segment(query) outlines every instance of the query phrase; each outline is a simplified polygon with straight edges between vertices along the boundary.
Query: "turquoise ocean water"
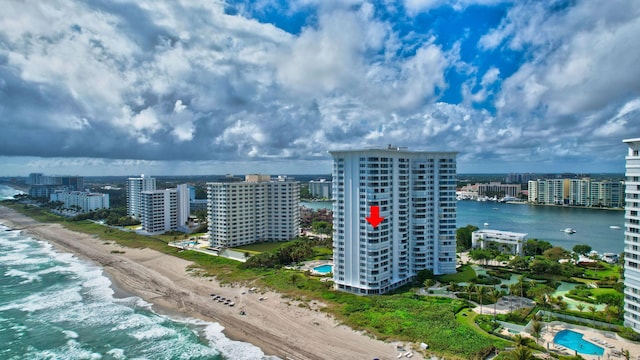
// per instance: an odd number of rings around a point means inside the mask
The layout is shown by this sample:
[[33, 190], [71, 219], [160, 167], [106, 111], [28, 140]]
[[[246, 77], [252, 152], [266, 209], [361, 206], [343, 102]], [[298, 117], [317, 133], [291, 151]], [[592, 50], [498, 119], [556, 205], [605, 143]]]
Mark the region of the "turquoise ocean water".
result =
[[[0, 359], [277, 359], [264, 355], [260, 349], [250, 344], [231, 340], [225, 337], [219, 324], [188, 318], [180, 319], [157, 314], [152, 309], [150, 304], [135, 296], [120, 298], [114, 296], [110, 280], [103, 273], [101, 268], [70, 254], [57, 252], [50, 244], [24, 235], [19, 231], [0, 225], [0, 331]], [[13, 189], [0, 186], [0, 198], [7, 198], [16, 193]]]
[[[608, 210], [545, 206], [537, 206], [522, 204], [513, 204], [490, 202], [482, 202], [465, 200], [457, 202], [457, 227], [462, 227], [470, 224], [480, 228], [527, 233], [529, 238], [536, 238], [570, 250], [575, 244], [587, 244], [600, 253], [608, 252], [621, 253], [624, 249], [624, 210]], [[331, 209], [331, 202], [303, 202], [304, 206], [315, 209], [322, 208]], [[572, 228], [577, 231], [573, 235], [560, 231], [566, 228]], [[618, 226], [622, 229], [611, 229], [610, 226]]]

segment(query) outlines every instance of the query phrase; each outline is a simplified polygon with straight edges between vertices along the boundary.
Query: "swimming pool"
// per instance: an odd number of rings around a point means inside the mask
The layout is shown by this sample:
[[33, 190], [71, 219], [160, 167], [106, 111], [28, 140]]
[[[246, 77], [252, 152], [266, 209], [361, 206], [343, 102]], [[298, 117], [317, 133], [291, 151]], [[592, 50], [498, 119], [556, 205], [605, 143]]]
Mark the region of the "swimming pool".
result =
[[555, 335], [554, 339], [554, 343], [558, 344], [582, 354], [591, 355], [602, 355], [605, 353], [603, 348], [583, 339], [583, 334], [570, 330], [562, 330]]
[[313, 268], [314, 271], [318, 273], [323, 274], [331, 273], [332, 271], [332, 265], [326, 264], [324, 265], [323, 265]]

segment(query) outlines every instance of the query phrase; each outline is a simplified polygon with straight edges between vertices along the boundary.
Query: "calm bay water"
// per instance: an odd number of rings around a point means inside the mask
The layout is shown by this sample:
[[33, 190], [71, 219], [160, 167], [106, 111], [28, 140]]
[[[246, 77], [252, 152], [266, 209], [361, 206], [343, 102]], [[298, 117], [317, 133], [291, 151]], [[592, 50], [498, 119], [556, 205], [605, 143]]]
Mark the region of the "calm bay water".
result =
[[[177, 319], [155, 313], [150, 304], [135, 296], [116, 298], [109, 279], [103, 273], [101, 268], [67, 253], [59, 253], [51, 245], [0, 225], [0, 332], [0, 359], [278, 359], [265, 356], [260, 349], [250, 344], [231, 340], [225, 337], [220, 324], [193, 319]], [[10, 198], [16, 191], [0, 185], [0, 199]]]
[[[537, 206], [522, 204], [512, 204], [489, 202], [467, 201], [457, 201], [457, 227], [462, 227], [469, 224], [482, 228], [527, 233], [529, 238], [536, 238], [570, 250], [575, 244], [587, 244], [600, 253], [608, 252], [621, 253], [624, 248], [624, 231], [611, 229], [610, 226], [618, 226], [624, 229], [624, 212], [620, 210], [607, 210], [575, 208], [548, 206]], [[302, 205], [312, 208], [326, 208], [331, 209], [331, 202], [303, 202]], [[577, 231], [573, 235], [560, 231], [566, 228], [572, 228]], [[490, 225], [484, 227], [485, 222]]]

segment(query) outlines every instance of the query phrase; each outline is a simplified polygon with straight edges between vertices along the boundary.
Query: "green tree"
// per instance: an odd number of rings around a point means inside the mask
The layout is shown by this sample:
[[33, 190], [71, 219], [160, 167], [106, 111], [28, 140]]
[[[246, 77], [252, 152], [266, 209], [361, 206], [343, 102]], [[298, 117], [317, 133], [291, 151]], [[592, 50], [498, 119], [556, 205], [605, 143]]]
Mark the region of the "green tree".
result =
[[314, 221], [312, 224], [312, 228], [316, 233], [323, 234], [330, 234], [332, 231], [332, 224], [328, 222], [324, 221]]
[[476, 288], [476, 292], [479, 300], [480, 306], [480, 314], [483, 314], [483, 298], [488, 292], [488, 288], [485, 288], [487, 287], [481, 285], [477, 285]]
[[207, 210], [203, 209], [199, 210], [196, 210], [193, 215], [197, 218], [200, 223], [206, 223], [207, 221], [208, 216], [207, 214]]
[[534, 338], [536, 338], [536, 342], [537, 344], [541, 336], [542, 332], [543, 325], [542, 322], [538, 321], [533, 321], [532, 326], [531, 333]]
[[488, 249], [474, 249], [469, 252], [469, 256], [474, 260], [478, 261], [482, 261], [486, 264], [488, 259], [489, 260], [495, 258], [493, 251]]
[[415, 277], [415, 282], [418, 284], [422, 284], [428, 279], [433, 279], [434, 275], [433, 270], [431, 269], [424, 269], [419, 271], [418, 271]]
[[528, 269], [529, 263], [525, 258], [519, 256], [515, 256], [509, 263], [509, 267], [510, 265], [514, 270], [519, 271], [523, 271]]
[[585, 309], [585, 305], [582, 303], [578, 303], [577, 305], [576, 303], [576, 308], [578, 309], [581, 314], [584, 309]]
[[457, 247], [459, 251], [463, 251], [471, 248], [472, 242], [472, 233], [480, 228], [472, 225], [468, 225], [465, 227], [461, 227], [456, 230], [456, 241]]
[[624, 355], [625, 360], [629, 360], [631, 356], [630, 353], [631, 352], [627, 349], [622, 349], [622, 352], [621, 350], [623, 357]]
[[591, 305], [587, 307], [589, 308], [588, 309], [591, 313], [592, 320], [596, 321], [595, 320], [595, 316], [596, 310], [597, 310], [595, 306]]
[[501, 296], [502, 296], [502, 292], [499, 290], [495, 288], [494, 288], [491, 293], [492, 300], [494, 303], [494, 318], [497, 313], [497, 303]]
[[552, 247], [551, 243], [545, 241], [534, 239], [529, 239], [524, 245], [524, 249], [525, 255], [530, 256], [542, 255], [544, 252]]
[[585, 255], [589, 254], [592, 250], [592, 247], [588, 245], [584, 244], [580, 244], [576, 245], [572, 248], [573, 252], [574, 252], [581, 255]]
[[569, 258], [570, 256], [569, 252], [565, 249], [561, 247], [557, 246], [548, 249], [543, 252], [543, 256], [550, 260], [554, 262], [556, 262], [561, 259]]
[[471, 303], [471, 296], [473, 293], [475, 289], [475, 286], [472, 284], [468, 284], [465, 288], [466, 293], [467, 291], [469, 303]]
[[550, 264], [549, 260], [536, 258], [536, 259], [532, 261], [529, 265], [529, 270], [534, 274], [543, 274], [547, 273], [550, 268]]
[[300, 199], [312, 199], [312, 196], [309, 189], [309, 185], [307, 184], [302, 184], [300, 187]]

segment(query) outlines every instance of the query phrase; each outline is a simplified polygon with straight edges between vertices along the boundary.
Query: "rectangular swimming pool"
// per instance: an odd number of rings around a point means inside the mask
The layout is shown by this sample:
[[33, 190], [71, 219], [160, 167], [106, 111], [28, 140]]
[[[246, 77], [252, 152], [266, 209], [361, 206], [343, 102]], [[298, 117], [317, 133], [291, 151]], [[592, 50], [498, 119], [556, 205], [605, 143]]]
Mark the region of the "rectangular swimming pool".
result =
[[604, 354], [604, 350], [603, 348], [583, 339], [583, 334], [570, 330], [562, 330], [555, 335], [554, 339], [554, 343], [558, 344], [582, 354], [589, 355], [595, 355], [600, 356]]

